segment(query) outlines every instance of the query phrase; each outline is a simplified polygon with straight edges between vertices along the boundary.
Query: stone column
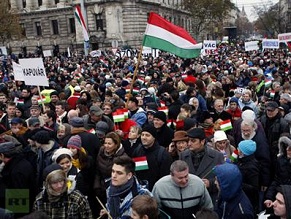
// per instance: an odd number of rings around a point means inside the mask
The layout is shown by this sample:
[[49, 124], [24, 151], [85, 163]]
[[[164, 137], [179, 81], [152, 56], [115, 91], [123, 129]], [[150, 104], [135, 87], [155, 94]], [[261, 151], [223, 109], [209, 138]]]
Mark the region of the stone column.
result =
[[36, 0], [26, 0], [26, 8], [25, 9], [29, 10], [33, 9], [35, 5], [34, 2]]
[[13, 10], [17, 10], [18, 9], [17, 0], [10, 0], [11, 9]]

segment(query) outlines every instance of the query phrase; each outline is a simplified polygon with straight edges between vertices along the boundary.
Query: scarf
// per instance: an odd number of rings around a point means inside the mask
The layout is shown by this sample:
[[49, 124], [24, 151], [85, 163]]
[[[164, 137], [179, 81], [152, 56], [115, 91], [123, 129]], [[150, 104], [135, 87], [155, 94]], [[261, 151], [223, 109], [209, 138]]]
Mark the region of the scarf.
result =
[[205, 149], [203, 149], [203, 150], [196, 153], [194, 152], [192, 152], [191, 157], [192, 155], [192, 160], [195, 171], [196, 170], [198, 169], [200, 162], [201, 164], [201, 160], [202, 160], [205, 153]]
[[114, 218], [118, 218], [120, 215], [120, 213], [119, 208], [120, 210], [120, 204], [121, 200], [120, 199], [121, 197], [125, 197], [129, 192], [133, 186], [134, 182], [134, 177], [132, 177], [128, 182], [123, 185], [119, 186], [113, 186], [112, 184], [110, 185], [108, 201], [109, 207], [109, 211], [112, 217]]

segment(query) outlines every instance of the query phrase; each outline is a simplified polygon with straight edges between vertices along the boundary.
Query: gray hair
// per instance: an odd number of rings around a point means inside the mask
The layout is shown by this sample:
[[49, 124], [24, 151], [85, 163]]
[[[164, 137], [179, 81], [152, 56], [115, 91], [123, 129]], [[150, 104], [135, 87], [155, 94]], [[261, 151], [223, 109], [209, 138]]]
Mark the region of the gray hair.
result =
[[248, 126], [254, 128], [254, 130], [257, 130], [258, 125], [257, 124], [254, 120], [248, 119], [244, 120], [242, 120], [241, 127], [244, 126]]
[[177, 172], [180, 172], [184, 171], [189, 168], [188, 164], [184, 161], [180, 160], [177, 160], [175, 161], [171, 164], [170, 169], [170, 171], [172, 176], [175, 171]]

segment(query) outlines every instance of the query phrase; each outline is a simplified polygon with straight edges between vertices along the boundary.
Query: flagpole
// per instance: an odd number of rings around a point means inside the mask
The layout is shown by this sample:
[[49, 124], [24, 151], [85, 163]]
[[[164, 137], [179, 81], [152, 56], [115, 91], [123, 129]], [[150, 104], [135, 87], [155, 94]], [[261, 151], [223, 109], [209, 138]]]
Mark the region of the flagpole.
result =
[[[88, 27], [87, 24], [87, 16], [84, 5], [84, 0], [80, 0], [81, 11], [83, 15], [84, 20], [86, 27]], [[84, 50], [85, 56], [88, 56], [88, 52], [87, 43], [89, 42], [84, 41]]]
[[42, 99], [41, 91], [40, 90], [40, 86], [37, 86], [39, 95], [41, 102], [43, 110], [43, 112], [45, 112], [45, 108], [44, 103]]
[[[141, 45], [141, 47], [137, 62], [135, 68], [132, 82], [131, 82], [129, 94], [131, 95], [132, 93], [134, 82], [135, 82], [138, 70], [142, 55], [143, 47], [143, 45]], [[126, 105], [128, 105], [129, 99], [130, 98], [127, 98], [127, 102]]]

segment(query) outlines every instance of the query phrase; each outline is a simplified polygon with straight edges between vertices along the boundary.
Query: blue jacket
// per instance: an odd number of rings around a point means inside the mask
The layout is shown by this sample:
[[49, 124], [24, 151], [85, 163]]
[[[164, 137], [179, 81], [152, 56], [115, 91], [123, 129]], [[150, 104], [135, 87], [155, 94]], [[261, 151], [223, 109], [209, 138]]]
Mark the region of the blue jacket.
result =
[[242, 176], [237, 166], [233, 164], [226, 163], [221, 165], [216, 166], [215, 171], [219, 185], [220, 189], [220, 193], [219, 197], [215, 211], [219, 214], [219, 218], [228, 219], [251, 219], [255, 218], [253, 208], [249, 200], [245, 194], [242, 189]]

